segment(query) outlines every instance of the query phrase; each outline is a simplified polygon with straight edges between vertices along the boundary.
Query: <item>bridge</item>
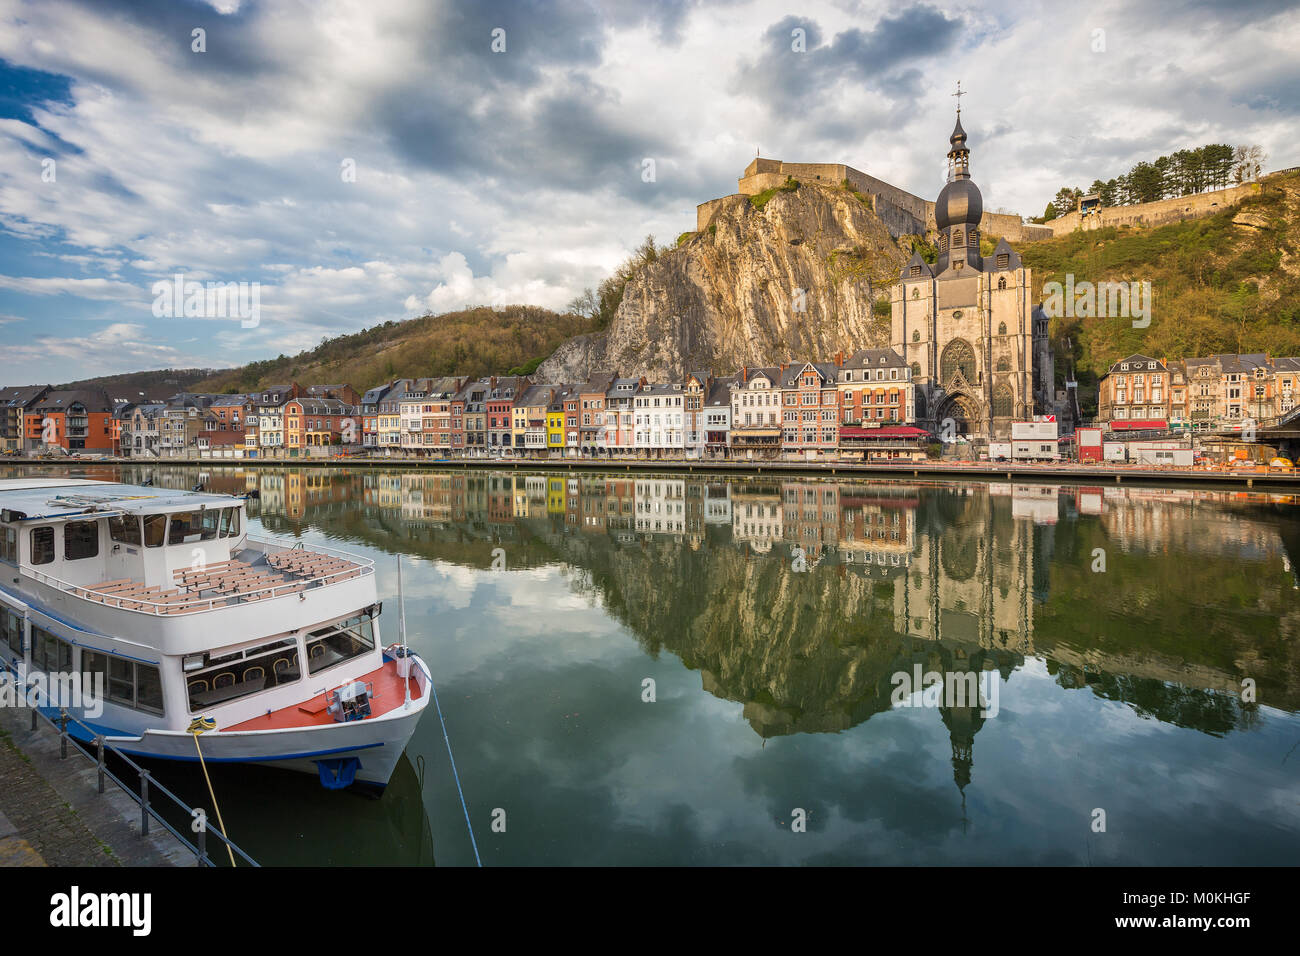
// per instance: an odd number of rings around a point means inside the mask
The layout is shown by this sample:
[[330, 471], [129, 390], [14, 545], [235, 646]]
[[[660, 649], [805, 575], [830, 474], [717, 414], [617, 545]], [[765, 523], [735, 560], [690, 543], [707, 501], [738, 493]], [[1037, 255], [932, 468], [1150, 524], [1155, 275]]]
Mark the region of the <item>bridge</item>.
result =
[[1300, 406], [1281, 415], [1257, 420], [1243, 419], [1241, 423], [1234, 426], [1212, 431], [1206, 434], [1214, 437], [1239, 440], [1243, 442], [1277, 447], [1279, 454], [1294, 460], [1300, 452]]

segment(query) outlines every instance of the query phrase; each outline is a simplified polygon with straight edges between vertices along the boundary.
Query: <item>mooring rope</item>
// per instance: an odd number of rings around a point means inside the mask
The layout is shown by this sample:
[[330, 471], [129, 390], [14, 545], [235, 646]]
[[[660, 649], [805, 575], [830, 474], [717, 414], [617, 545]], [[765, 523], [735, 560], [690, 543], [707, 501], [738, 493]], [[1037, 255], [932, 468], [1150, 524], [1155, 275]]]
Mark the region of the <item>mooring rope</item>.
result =
[[216, 725], [214, 720], [206, 718], [195, 718], [188, 729], [193, 736], [200, 762], [210, 794], [222, 836], [227, 838], [223, 840], [226, 846], [232, 867], [236, 867], [236, 864], [221, 814], [201, 750], [199, 742], [199, 735], [204, 731], [214, 729]]
[[436, 688], [430, 674], [429, 682], [431, 692], [442, 728], [454, 778], [462, 806], [477, 866], [481, 867], [482, 865], [460, 780], [458, 774], [448, 733], [436, 692]]

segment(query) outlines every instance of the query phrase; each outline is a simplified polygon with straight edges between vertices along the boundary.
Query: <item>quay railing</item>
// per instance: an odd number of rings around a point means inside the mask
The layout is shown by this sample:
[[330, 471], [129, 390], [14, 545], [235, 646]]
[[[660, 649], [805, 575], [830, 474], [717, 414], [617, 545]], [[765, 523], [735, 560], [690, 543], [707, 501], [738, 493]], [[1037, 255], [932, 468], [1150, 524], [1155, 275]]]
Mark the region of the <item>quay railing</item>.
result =
[[[209, 823], [210, 818], [203, 810], [203, 825], [198, 829], [196, 842], [192, 842], [162, 816], [154, 805], [155, 794], [161, 794], [189, 819], [196, 819], [196, 811], [155, 779], [150, 772], [116, 747], [107, 743], [104, 735], [61, 708], [57, 721], [33, 704], [31, 730], [35, 733], [41, 720], [60, 735], [60, 759], [68, 759], [69, 743], [84, 757], [96, 764], [98, 779], [97, 792], [101, 795], [106, 792], [106, 780], [110, 780], [140, 808], [140, 837], [148, 837], [152, 820], [164, 828], [195, 857], [197, 866], [218, 866], [207, 851], [207, 836], [209, 832], [250, 866], [261, 867], [256, 861], [217, 828]], [[106, 757], [110, 752], [137, 773], [139, 781], [138, 793], [107, 766]], [[13, 675], [13, 680], [28, 687], [24, 699], [32, 691], [32, 684], [24, 680], [12, 662], [0, 658], [0, 671]], [[69, 724], [81, 727], [95, 742], [98, 754], [93, 754], [68, 730]]]

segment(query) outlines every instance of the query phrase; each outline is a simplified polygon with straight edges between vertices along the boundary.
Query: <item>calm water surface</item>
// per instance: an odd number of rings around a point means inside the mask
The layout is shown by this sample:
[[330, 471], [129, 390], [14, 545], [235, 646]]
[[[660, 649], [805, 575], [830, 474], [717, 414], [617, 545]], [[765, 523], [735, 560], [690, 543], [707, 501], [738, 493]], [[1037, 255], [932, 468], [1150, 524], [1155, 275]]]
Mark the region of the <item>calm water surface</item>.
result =
[[[1288, 496], [1066, 485], [663, 477], [213, 467], [202, 472], [210, 491], [261, 491], [249, 510], [270, 533], [337, 545], [377, 559], [386, 639], [396, 638], [395, 556], [402, 555], [409, 641], [431, 664], [483, 864], [1294, 864], [1300, 857], [1300, 584], [1300, 507]], [[264, 769], [217, 767], [213, 780], [230, 835], [263, 864], [473, 864], [474, 856], [436, 711], [428, 709], [384, 798], [324, 792], [311, 777]], [[978, 675], [986, 701], [898, 699], [896, 674]], [[79, 475], [189, 488], [195, 469], [149, 465], [79, 469]], [[198, 806], [210, 803], [195, 767], [156, 764], [158, 776]], [[1253, 682], [1256, 703], [1242, 701], [1243, 682]]]

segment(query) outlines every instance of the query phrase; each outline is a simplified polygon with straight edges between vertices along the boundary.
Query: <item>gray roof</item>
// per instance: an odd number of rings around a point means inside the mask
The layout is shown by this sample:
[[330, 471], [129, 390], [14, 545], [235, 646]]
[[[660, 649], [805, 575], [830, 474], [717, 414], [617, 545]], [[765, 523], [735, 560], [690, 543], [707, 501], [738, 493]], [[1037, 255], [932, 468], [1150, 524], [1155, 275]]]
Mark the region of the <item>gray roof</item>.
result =
[[62, 411], [77, 403], [85, 406], [88, 412], [112, 412], [113, 404], [103, 389], [77, 389], [62, 391], [51, 391], [34, 404], [34, 410], [43, 412]]
[[882, 349], [862, 349], [856, 352], [848, 359], [844, 363], [842, 367], [846, 369], [859, 369], [885, 367], [906, 367], [906, 362], [895, 350], [888, 348]]
[[759, 375], [766, 377], [774, 383], [779, 384], [781, 379], [781, 370], [779, 366], [757, 366], [741, 368], [736, 375], [737, 384], [742, 387], [746, 386]]
[[728, 376], [715, 379], [709, 389], [705, 402], [708, 406], [730, 406], [731, 389], [736, 383], [736, 376]]
[[50, 386], [30, 385], [32, 386], [11, 387], [0, 389], [0, 405], [7, 406], [25, 406], [40, 397], [45, 391], [49, 390]]
[[799, 377], [807, 366], [811, 365], [819, 374], [823, 381], [833, 383], [836, 379], [837, 366], [833, 363], [815, 362], [808, 362], [800, 363], [790, 362], [781, 375], [781, 388], [793, 388], [798, 386]]
[[918, 251], [913, 253], [913, 255], [904, 268], [903, 278], [912, 277], [912, 271], [914, 267], [920, 267], [922, 271], [917, 275], [921, 277], [933, 277], [933, 268], [925, 260]]
[[[1019, 256], [1004, 237], [1000, 237], [992, 256], [992, 260], [994, 264], [994, 269], [1012, 269], [1019, 268], [1022, 264]], [[1009, 256], [1007, 265], [1000, 267], [996, 265], [998, 256], [1004, 254]]]
[[361, 398], [362, 405], [376, 405], [382, 401], [396, 385], [396, 381], [374, 387], [367, 390]]

